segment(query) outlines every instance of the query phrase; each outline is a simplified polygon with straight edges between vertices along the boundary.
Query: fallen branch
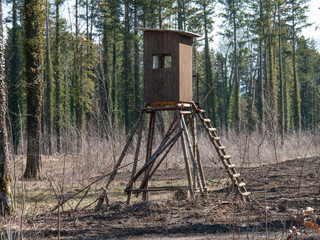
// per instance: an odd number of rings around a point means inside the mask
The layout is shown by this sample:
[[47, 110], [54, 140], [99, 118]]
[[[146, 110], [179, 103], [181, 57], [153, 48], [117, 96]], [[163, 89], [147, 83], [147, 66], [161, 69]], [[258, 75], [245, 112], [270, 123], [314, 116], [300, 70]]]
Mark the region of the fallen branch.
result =
[[83, 196], [74, 209], [74, 211], [76, 211], [78, 207], [87, 195], [90, 189], [90, 187], [89, 187]]
[[115, 169], [111, 172], [100, 177], [94, 181], [89, 184], [85, 187], [81, 189], [77, 192], [67, 198], [65, 198], [62, 202], [57, 204], [54, 208], [47, 213], [48, 214], [53, 212], [61, 206], [63, 205], [71, 199], [75, 197], [77, 195], [89, 188], [94, 184], [101, 180], [101, 179], [105, 178], [109, 176], [115, 172], [132, 164], [134, 163], [132, 162], [120, 167], [119, 167]]
[[84, 210], [89, 207], [96, 203], [96, 202], [100, 200], [100, 198], [98, 198], [91, 203], [82, 208], [82, 210]]

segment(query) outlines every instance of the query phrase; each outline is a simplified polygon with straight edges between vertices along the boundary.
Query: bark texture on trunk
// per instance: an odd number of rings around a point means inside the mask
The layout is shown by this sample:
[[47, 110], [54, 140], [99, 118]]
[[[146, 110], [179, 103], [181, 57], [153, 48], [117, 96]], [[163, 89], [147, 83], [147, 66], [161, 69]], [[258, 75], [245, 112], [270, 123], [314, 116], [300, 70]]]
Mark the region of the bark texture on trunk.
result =
[[6, 87], [4, 79], [5, 64], [4, 55], [3, 29], [2, 26], [2, 0], [0, 0], [0, 215], [2, 216], [11, 215], [14, 211], [13, 203], [12, 186], [12, 177], [10, 174], [9, 164], [8, 149], [7, 137], [6, 122], [7, 102]]
[[40, 161], [41, 125], [42, 91], [43, 84], [42, 82], [43, 76], [42, 61], [43, 63], [41, 48], [42, 48], [43, 36], [43, 11], [41, 6], [43, 3], [39, 0], [24, 0], [24, 6], [23, 10], [24, 18], [24, 28], [25, 34], [24, 43], [25, 72], [27, 99], [27, 136], [28, 134], [27, 143], [27, 160], [26, 169], [24, 175], [25, 178], [31, 178], [40, 179]]

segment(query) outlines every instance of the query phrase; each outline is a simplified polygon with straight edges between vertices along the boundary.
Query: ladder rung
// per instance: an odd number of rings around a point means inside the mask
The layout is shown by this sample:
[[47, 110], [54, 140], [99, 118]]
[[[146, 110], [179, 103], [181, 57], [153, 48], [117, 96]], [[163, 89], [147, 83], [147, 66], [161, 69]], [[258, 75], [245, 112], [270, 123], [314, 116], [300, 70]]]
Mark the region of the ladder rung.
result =
[[189, 111], [180, 111], [181, 114], [191, 114], [193, 112]]
[[219, 137], [212, 137], [212, 140], [218, 141], [222, 138]]
[[226, 166], [229, 168], [235, 168], [235, 164], [231, 164]]
[[225, 146], [218, 146], [217, 148], [220, 150], [224, 150], [225, 148]]
[[211, 122], [211, 120], [207, 118], [205, 118], [204, 117], [203, 122]]
[[240, 194], [243, 196], [248, 196], [252, 193], [248, 192], [244, 192]]
[[216, 128], [208, 128], [206, 129], [210, 132], [215, 132], [216, 130]]
[[206, 113], [206, 111], [202, 109], [198, 109], [198, 112], [201, 113]]
[[239, 182], [241, 183], [237, 184], [238, 187], [245, 187], [246, 184], [243, 182]]
[[236, 178], [240, 177], [240, 173], [238, 173], [231, 175], [234, 177], [232, 178]]
[[223, 155], [223, 157], [222, 155], [223, 159], [230, 159], [231, 157], [231, 155]]

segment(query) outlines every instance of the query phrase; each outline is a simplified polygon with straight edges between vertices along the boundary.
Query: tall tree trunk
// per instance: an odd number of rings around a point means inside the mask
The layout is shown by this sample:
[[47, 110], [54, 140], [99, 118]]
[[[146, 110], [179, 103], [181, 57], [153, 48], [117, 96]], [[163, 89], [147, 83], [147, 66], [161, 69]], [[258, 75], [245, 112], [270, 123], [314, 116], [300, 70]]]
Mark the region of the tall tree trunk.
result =
[[4, 49], [3, 33], [2, 18], [2, 0], [0, 0], [0, 215], [2, 216], [11, 215], [14, 211], [12, 189], [12, 177], [9, 170], [9, 161], [8, 150], [7, 135], [6, 122], [7, 102], [6, 89], [4, 75], [5, 68]]
[[[111, 83], [110, 85], [109, 80], [109, 48], [110, 40], [109, 42], [110, 29], [108, 26], [108, 17], [107, 12], [105, 12], [103, 18], [103, 22], [102, 43], [103, 47], [102, 58], [102, 67], [101, 72], [102, 70], [102, 76], [100, 81], [99, 82], [99, 100], [100, 104], [101, 120], [100, 119], [98, 120], [102, 123], [99, 125], [104, 125], [105, 121], [106, 120], [110, 118], [110, 114], [112, 114], [112, 106], [110, 98]], [[101, 132], [101, 136], [105, 135], [107, 128], [106, 130], [104, 126]], [[104, 5], [107, 6], [107, 1], [104, 1]]]
[[292, 57], [293, 63], [293, 78], [294, 84], [293, 103], [294, 125], [296, 133], [299, 134], [301, 129], [301, 103], [300, 92], [299, 81], [297, 73], [296, 58], [296, 43], [295, 14], [295, 10], [293, 10], [292, 23], [292, 35], [293, 33], [292, 40], [292, 47], [293, 53]]
[[[185, 30], [186, 28], [186, 5], [185, 0], [177, 0], [177, 4], [178, 10], [177, 9], [178, 17], [178, 29], [181, 30]], [[204, 4], [208, 4], [205, 2], [201, 3]]]
[[255, 92], [256, 94], [255, 88], [255, 84], [256, 84], [254, 75], [253, 64], [253, 60], [250, 64], [250, 81], [251, 79], [250, 88], [251, 95], [250, 112], [248, 118], [248, 126], [249, 132], [253, 132], [255, 128], [255, 119], [254, 115], [255, 109]]
[[56, 137], [57, 152], [60, 153], [61, 151], [61, 117], [60, 115], [62, 114], [61, 109], [62, 92], [61, 85], [62, 79], [61, 64], [60, 49], [61, 35], [60, 14], [60, 8], [61, 0], [55, 0], [55, 5], [56, 9], [55, 16], [55, 43], [54, 68], [55, 93], [55, 122], [54, 120]]
[[[162, 27], [162, 0], [159, 0], [159, 29], [163, 28]], [[136, 14], [137, 16], [136, 12], [136, 8], [135, 11], [135, 24], [136, 22]], [[135, 3], [134, 3], [135, 5], [135, 9], [137, 4], [136, 2], [136, 0]]]
[[129, 131], [131, 118], [130, 114], [131, 112], [129, 108], [130, 108], [129, 98], [129, 94], [131, 83], [131, 64], [130, 43], [130, 32], [129, 11], [129, 0], [126, 0], [125, 3], [125, 28], [123, 44], [123, 56], [124, 54], [123, 63], [123, 70], [122, 74], [124, 83], [124, 90], [122, 98], [123, 107], [124, 112], [125, 128], [126, 133]]
[[266, 98], [268, 105], [268, 119], [267, 123], [270, 129], [276, 130], [275, 129], [275, 124], [277, 124], [277, 103], [276, 86], [275, 79], [274, 56], [273, 43], [272, 39], [271, 24], [271, 18], [270, 14], [271, 10], [270, 3], [269, 1], [267, 4], [267, 23], [268, 38], [267, 49], [268, 65], [267, 69], [268, 75], [266, 86], [267, 98]]
[[82, 137], [83, 123], [83, 119], [82, 86], [82, 60], [80, 55], [82, 51], [81, 52], [79, 40], [79, 0], [76, 0], [75, 3], [75, 37], [75, 41], [74, 66], [74, 76], [75, 98], [75, 121], [77, 133], [77, 151], [80, 152], [82, 148]]
[[18, 17], [17, 8], [18, 8], [16, 0], [12, 0], [12, 23], [11, 38], [8, 39], [8, 45], [7, 50], [9, 54], [7, 57], [7, 64], [6, 68], [7, 72], [6, 77], [8, 85], [8, 104], [9, 114], [12, 130], [12, 138], [14, 153], [18, 155], [18, 148], [20, 140], [20, 134], [21, 132], [19, 115], [19, 107], [21, 107], [22, 99], [21, 77], [22, 65], [22, 56], [20, 38], [20, 27], [18, 24]]
[[112, 124], [114, 125], [116, 121], [117, 117], [116, 106], [116, 92], [117, 78], [116, 74], [117, 68], [117, 60], [116, 41], [117, 41], [116, 34], [116, 30], [114, 25], [113, 34], [113, 48], [112, 67], [112, 75], [111, 94], [111, 102], [112, 104], [110, 108], [108, 109], [112, 109]]
[[212, 65], [209, 46], [208, 20], [206, 3], [203, 3], [202, 9], [203, 11], [203, 18], [205, 38], [204, 54], [205, 74], [205, 80], [208, 85], [212, 87], [213, 87], [213, 89], [208, 98], [207, 103], [207, 109], [209, 117], [212, 119], [213, 126], [217, 126], [217, 103], [216, 86], [213, 86], [213, 76]]
[[[289, 89], [288, 82], [287, 78], [288, 80], [287, 74], [288, 76], [288, 71], [283, 71], [283, 76], [284, 74], [283, 81], [283, 93], [284, 97], [283, 101], [284, 107], [284, 131], [286, 134], [289, 130], [290, 126], [289, 122], [290, 116], [290, 112], [289, 93], [288, 95]], [[287, 69], [289, 67], [285, 66], [288, 65], [286, 59], [287, 58], [283, 58], [283, 69]]]
[[268, 58], [268, 69], [267, 67], [268, 76], [266, 88], [267, 88], [267, 95], [268, 101], [271, 105], [272, 107], [273, 101], [273, 77], [273, 49], [271, 33], [271, 28], [270, 9], [269, 2], [267, 5], [267, 29], [267, 34], [268, 40], [267, 44]]
[[262, 20], [263, 22], [263, 0], [260, 0], [259, 3], [260, 20], [259, 29], [259, 35], [260, 33], [259, 40], [259, 72], [258, 76], [257, 93], [257, 99], [258, 97], [257, 104], [257, 112], [260, 119], [260, 124], [259, 122], [258, 129], [261, 134], [262, 133], [265, 120], [265, 115], [264, 110], [265, 112], [264, 101], [264, 90], [263, 71], [264, 67], [263, 60], [263, 40], [264, 30]]
[[183, 30], [183, 24], [182, 9], [182, 0], [177, 0], [178, 2], [177, 1], [178, 9], [178, 30]]
[[45, 121], [47, 132], [47, 143], [49, 155], [53, 155], [52, 144], [52, 81], [53, 83], [52, 74], [51, 57], [50, 48], [49, 27], [49, 5], [48, 0], [46, 0], [46, 60], [44, 76], [44, 81], [46, 86], [45, 97], [45, 105], [44, 103], [45, 108], [44, 111], [46, 115], [45, 117]]
[[228, 75], [227, 58], [227, 53], [225, 57], [224, 56], [223, 67], [221, 68], [224, 68], [224, 83], [226, 91], [226, 97], [224, 106], [225, 124], [225, 130], [227, 134], [229, 131], [229, 117], [230, 99], [230, 91], [228, 87], [230, 87], [228, 80]]
[[[139, 58], [139, 41], [137, 28], [138, 26], [138, 5], [137, 0], [135, 0], [134, 3], [134, 28], [135, 28], [134, 32], [135, 36], [134, 41], [134, 93], [135, 91], [134, 100], [134, 107], [136, 108], [134, 114], [135, 112], [135, 119], [138, 119], [139, 115], [139, 113], [138, 109], [140, 106], [140, 83]], [[160, 7], [161, 9], [161, 0], [159, 0]], [[159, 25], [161, 29], [161, 22]], [[160, 17], [159, 21], [162, 18]], [[161, 17], [161, 12], [160, 15]]]
[[42, 4], [41, 0], [24, 0], [24, 6], [23, 10], [24, 20], [24, 29], [25, 33], [24, 44], [25, 72], [26, 85], [27, 103], [27, 162], [24, 177], [27, 178], [33, 178], [37, 179], [41, 177], [40, 170], [40, 147], [41, 139], [40, 141], [41, 119], [42, 91], [43, 84], [42, 81], [43, 78], [42, 73], [42, 58], [41, 54], [42, 44], [43, 24], [42, 15], [43, 17]]
[[241, 120], [240, 115], [241, 117], [240, 108], [240, 85], [238, 65], [238, 56], [237, 51], [238, 53], [237, 44], [237, 34], [236, 17], [236, 13], [235, 4], [234, 0], [233, 1], [233, 7], [232, 11], [233, 17], [233, 23], [234, 51], [235, 71], [234, 79], [235, 83], [234, 92], [234, 115], [233, 119], [236, 133], [240, 133], [241, 129]]
[[279, 98], [280, 96], [279, 103], [279, 129], [281, 137], [281, 142], [283, 146], [284, 140], [284, 102], [283, 83], [283, 77], [282, 54], [282, 35], [281, 16], [281, 5], [280, 0], [278, 0], [278, 17], [279, 31], [278, 35], [279, 53], [279, 73], [280, 89]]

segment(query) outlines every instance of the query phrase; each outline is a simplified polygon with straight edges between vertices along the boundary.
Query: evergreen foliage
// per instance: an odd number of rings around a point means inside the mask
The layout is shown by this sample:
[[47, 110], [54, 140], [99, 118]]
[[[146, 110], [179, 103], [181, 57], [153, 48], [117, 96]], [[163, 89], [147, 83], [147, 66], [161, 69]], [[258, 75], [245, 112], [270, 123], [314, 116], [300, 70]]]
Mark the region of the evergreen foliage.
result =
[[23, 112], [24, 108], [22, 104], [23, 102], [23, 94], [22, 87], [23, 83], [21, 74], [22, 70], [22, 46], [21, 35], [22, 31], [21, 27], [19, 23], [19, 17], [18, 10], [19, 8], [17, 0], [12, 0], [12, 8], [10, 20], [13, 26], [9, 29], [5, 55], [6, 67], [5, 69], [6, 73], [6, 79], [8, 91], [8, 104], [10, 121], [11, 131], [8, 132], [12, 134], [12, 141], [14, 153], [18, 155], [18, 147], [20, 142], [21, 130], [22, 132], [20, 121], [21, 123], [21, 116]]
[[[23, 4], [16, 0], [10, 0], [9, 5], [12, 9], [10, 14], [5, 56], [6, 60], [5, 70], [8, 93], [9, 138], [15, 153], [19, 153], [23, 138], [27, 135], [29, 144], [35, 144], [33, 148], [28, 147], [28, 158], [39, 164], [40, 145], [43, 141], [43, 152], [52, 154], [62, 152], [67, 139], [73, 139], [74, 151], [82, 151], [82, 138], [86, 132], [97, 131], [100, 137], [110, 137], [115, 129], [128, 132], [139, 115], [139, 110], [143, 105], [143, 34], [137, 27], [177, 29], [199, 33], [203, 36], [194, 40], [194, 74], [199, 73], [199, 101], [207, 111], [214, 125], [223, 133], [246, 130], [250, 131], [269, 129], [283, 137], [284, 133], [319, 129], [320, 119], [319, 93], [320, 89], [320, 55], [312, 41], [303, 37], [300, 30], [309, 24], [306, 18], [307, 0], [252, 0], [222, 0], [218, 1], [188, 0], [77, 0], [73, 2], [74, 9], [69, 13], [72, 23], [68, 23], [61, 11], [64, 0], [47, 1], [48, 12], [42, 0], [24, 0]], [[214, 51], [211, 43], [217, 43], [212, 31], [218, 28], [216, 21], [218, 14], [222, 22], [220, 29], [222, 40]], [[26, 177], [40, 177], [39, 169], [31, 170], [27, 166]], [[40, 139], [41, 117], [43, 125], [42, 140]], [[43, 27], [47, 16], [47, 28]], [[18, 18], [20, 8], [22, 19]]]

